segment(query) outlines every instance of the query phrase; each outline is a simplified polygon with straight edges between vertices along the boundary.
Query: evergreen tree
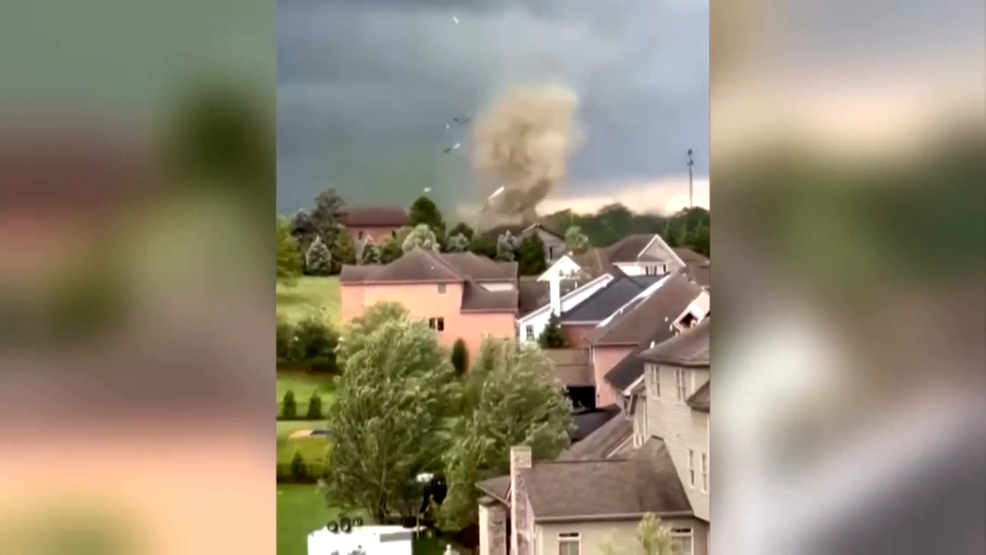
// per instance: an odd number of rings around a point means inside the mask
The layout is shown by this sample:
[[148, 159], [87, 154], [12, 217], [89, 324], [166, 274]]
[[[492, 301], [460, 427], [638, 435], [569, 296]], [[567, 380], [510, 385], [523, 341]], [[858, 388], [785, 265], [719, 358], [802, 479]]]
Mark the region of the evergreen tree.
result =
[[296, 239], [290, 234], [290, 223], [279, 217], [277, 219], [277, 278], [278, 282], [289, 286], [294, 284], [294, 278], [301, 273], [303, 262], [299, 245]]
[[331, 249], [333, 273], [339, 273], [343, 265], [355, 265], [357, 261], [356, 256], [356, 247], [350, 231], [344, 230], [336, 234], [335, 241]]
[[292, 390], [288, 390], [283, 397], [281, 411], [282, 417], [285, 419], [294, 419], [297, 415], [297, 409], [295, 396]]
[[495, 259], [499, 261], [514, 261], [516, 258], [516, 246], [513, 236], [508, 231], [498, 237], [496, 245], [496, 250]]
[[317, 391], [314, 391], [311, 396], [308, 403], [308, 409], [306, 415], [306, 419], [311, 420], [320, 420], [323, 416], [322, 401], [321, 397]]
[[468, 367], [468, 352], [464, 339], [458, 338], [453, 346], [451, 354], [451, 362], [458, 375], [463, 375]]
[[381, 250], [368, 236], [363, 242], [359, 251], [359, 264], [366, 265], [379, 264], [381, 261]]
[[549, 349], [553, 349], [568, 348], [569, 346], [567, 338], [562, 328], [558, 315], [552, 313], [546, 326], [538, 338], [538, 343], [542, 348]]
[[330, 251], [320, 236], [316, 236], [306, 252], [305, 261], [305, 270], [309, 275], [320, 276], [327, 276], [332, 274], [332, 256]]
[[412, 203], [409, 212], [409, 223], [411, 227], [416, 227], [422, 224], [427, 225], [434, 233], [436, 237], [445, 237], [445, 224], [441, 213], [433, 201], [426, 195], [422, 195]]
[[523, 237], [517, 247], [517, 258], [519, 265], [520, 274], [529, 276], [534, 275], [539, 275], [546, 271], [548, 266], [546, 257], [545, 246], [538, 233], [532, 232]]

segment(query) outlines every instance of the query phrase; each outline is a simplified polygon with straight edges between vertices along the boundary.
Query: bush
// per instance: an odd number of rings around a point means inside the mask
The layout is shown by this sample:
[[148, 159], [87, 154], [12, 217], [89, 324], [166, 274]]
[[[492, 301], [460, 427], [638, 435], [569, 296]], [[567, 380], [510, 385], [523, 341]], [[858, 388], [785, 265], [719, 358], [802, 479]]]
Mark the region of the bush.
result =
[[556, 314], [552, 314], [547, 324], [542, 333], [538, 338], [538, 342], [541, 347], [546, 349], [565, 348], [569, 347], [567, 338], [560, 324], [559, 318]]
[[276, 359], [278, 367], [288, 367], [293, 363], [292, 358], [292, 352], [295, 335], [295, 327], [288, 322], [279, 318], [276, 325]]
[[323, 417], [322, 406], [322, 400], [317, 392], [314, 391], [308, 403], [308, 408], [306, 418], [309, 420], [318, 420]]
[[294, 339], [286, 362], [288, 366], [316, 371], [336, 373], [338, 369], [336, 358], [336, 349], [338, 345], [338, 333], [320, 317], [310, 316], [297, 324], [294, 328]]
[[460, 376], [464, 374], [468, 366], [468, 352], [464, 340], [460, 338], [456, 340], [453, 346], [451, 354], [451, 363]]
[[303, 480], [309, 478], [309, 470], [304, 458], [299, 451], [296, 450], [292, 458], [290, 465], [290, 473], [292, 477], [298, 480]]
[[295, 396], [292, 390], [288, 390], [284, 395], [282, 402], [281, 413], [282, 418], [287, 419], [295, 419], [297, 416], [297, 409]]

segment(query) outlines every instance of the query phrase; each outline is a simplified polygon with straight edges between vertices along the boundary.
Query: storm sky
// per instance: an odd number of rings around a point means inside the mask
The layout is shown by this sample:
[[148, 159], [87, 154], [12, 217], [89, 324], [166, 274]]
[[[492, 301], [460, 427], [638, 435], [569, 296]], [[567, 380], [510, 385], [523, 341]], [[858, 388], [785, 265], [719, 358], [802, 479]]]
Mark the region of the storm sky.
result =
[[687, 195], [686, 150], [695, 149], [695, 179], [707, 182], [709, 130], [708, 0], [278, 0], [278, 209], [286, 214], [310, 205], [317, 192], [334, 186], [349, 204], [409, 204], [426, 187], [445, 210], [477, 202], [479, 194], [471, 184], [466, 147], [447, 155], [441, 151], [457, 142], [469, 143], [466, 127], [444, 128], [453, 117], [474, 113], [498, 93], [511, 86], [561, 83], [574, 89], [580, 98], [579, 119], [586, 138], [571, 160], [570, 175], [556, 202], [569, 197], [604, 197], [647, 185]]

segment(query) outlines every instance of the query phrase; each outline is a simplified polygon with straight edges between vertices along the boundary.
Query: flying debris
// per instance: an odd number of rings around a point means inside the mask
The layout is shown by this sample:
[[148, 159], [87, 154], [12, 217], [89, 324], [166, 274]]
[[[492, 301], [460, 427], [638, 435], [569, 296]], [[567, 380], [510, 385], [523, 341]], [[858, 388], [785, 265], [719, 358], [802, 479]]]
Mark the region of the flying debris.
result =
[[455, 16], [452, 17], [452, 18], [455, 24], [459, 24], [459, 19]]
[[450, 129], [450, 124], [446, 124], [445, 126], [447, 130]]
[[470, 121], [471, 121], [471, 116], [465, 116], [463, 117], [455, 117], [454, 116], [453, 121], [457, 123], [466, 123]]
[[431, 192], [431, 188], [429, 187], [427, 187], [423, 189], [424, 194], [425, 193], [427, 193]]
[[456, 143], [452, 146], [444, 149], [443, 152], [445, 153], [449, 153], [454, 150], [457, 150], [461, 145], [460, 143]]

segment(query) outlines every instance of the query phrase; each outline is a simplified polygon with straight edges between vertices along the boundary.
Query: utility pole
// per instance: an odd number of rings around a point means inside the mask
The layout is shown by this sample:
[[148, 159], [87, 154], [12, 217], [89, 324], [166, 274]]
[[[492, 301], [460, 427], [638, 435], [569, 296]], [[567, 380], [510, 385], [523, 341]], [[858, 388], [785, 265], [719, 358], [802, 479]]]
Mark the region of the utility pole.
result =
[[694, 164], [693, 155], [693, 149], [689, 148], [687, 152], [688, 159], [687, 163], [689, 176], [689, 208], [694, 208], [693, 193], [693, 170], [692, 168]]

